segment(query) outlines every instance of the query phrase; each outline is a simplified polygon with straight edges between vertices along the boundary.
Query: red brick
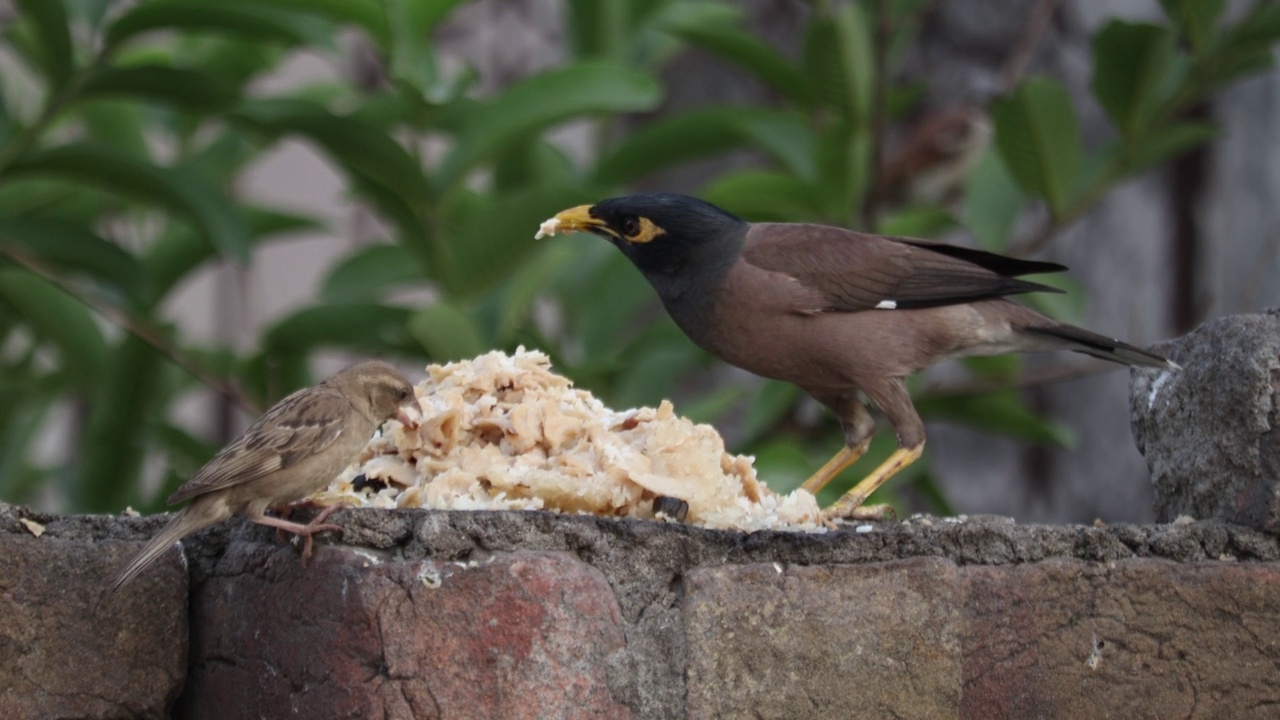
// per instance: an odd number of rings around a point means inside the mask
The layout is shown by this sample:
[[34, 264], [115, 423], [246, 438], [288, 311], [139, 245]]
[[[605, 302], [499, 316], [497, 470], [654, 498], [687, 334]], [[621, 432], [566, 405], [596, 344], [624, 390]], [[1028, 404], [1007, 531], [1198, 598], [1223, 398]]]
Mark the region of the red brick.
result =
[[470, 568], [436, 561], [382, 561], [348, 548], [322, 547], [308, 569], [300, 568], [296, 555], [284, 550], [266, 554], [261, 546], [251, 546], [242, 564], [246, 571], [210, 580], [193, 598], [193, 663], [188, 688], [180, 702], [183, 718], [259, 717], [394, 718], [628, 718], [629, 711], [615, 701], [607, 683], [607, 670], [625, 648], [618, 604], [602, 572], [565, 553], [504, 552]]

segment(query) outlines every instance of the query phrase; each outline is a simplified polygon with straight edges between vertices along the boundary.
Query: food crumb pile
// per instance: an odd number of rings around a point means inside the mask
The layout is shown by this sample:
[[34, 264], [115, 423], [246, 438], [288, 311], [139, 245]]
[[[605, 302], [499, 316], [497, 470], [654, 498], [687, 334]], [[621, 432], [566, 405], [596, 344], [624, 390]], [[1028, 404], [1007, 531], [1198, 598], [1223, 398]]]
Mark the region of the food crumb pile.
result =
[[698, 425], [678, 415], [666, 399], [658, 407], [613, 411], [586, 391], [573, 388], [569, 380], [552, 372], [548, 356], [521, 348], [512, 356], [495, 351], [470, 360], [427, 367], [428, 378], [416, 386], [417, 403], [405, 411], [410, 424], [389, 420], [352, 465], [312, 500], [324, 505], [338, 503], [374, 507], [424, 507], [442, 509], [538, 509], [609, 516], [672, 519], [654, 509], [655, 498], [676, 498], [688, 504], [686, 522], [713, 528], [821, 530], [815, 497], [802, 490], [779, 496], [757, 480], [751, 457], [729, 455], [719, 434], [709, 425]]

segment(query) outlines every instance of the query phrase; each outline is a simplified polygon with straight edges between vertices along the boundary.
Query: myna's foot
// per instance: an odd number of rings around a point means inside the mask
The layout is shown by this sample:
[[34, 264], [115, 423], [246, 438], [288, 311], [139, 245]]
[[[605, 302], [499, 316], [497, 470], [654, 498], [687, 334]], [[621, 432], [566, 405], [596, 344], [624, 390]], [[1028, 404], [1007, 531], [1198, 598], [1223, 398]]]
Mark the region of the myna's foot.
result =
[[839, 451], [808, 479], [800, 487], [814, 496], [836, 476], [863, 456], [870, 445], [870, 438], [866, 438], [855, 447], [845, 446]]
[[[822, 511], [822, 519], [828, 521], [840, 519], [883, 519], [883, 505], [863, 506], [869, 496], [891, 477], [917, 460], [923, 453], [923, 442], [919, 445], [911, 448], [899, 448], [875, 470], [830, 506]], [[865, 512], [870, 512], [873, 517], [867, 517]]]

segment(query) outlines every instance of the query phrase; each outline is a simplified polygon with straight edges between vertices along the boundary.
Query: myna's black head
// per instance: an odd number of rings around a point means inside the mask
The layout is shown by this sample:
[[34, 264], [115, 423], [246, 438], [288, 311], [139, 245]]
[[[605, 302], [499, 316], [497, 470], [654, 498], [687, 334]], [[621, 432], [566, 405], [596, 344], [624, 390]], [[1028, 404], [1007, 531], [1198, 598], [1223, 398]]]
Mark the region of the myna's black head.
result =
[[556, 215], [555, 231], [588, 231], [610, 240], [647, 275], [678, 273], [699, 273], [735, 260], [747, 226], [743, 220], [704, 201], [685, 195], [670, 193], [640, 193], [608, 199], [594, 205], [571, 208]]

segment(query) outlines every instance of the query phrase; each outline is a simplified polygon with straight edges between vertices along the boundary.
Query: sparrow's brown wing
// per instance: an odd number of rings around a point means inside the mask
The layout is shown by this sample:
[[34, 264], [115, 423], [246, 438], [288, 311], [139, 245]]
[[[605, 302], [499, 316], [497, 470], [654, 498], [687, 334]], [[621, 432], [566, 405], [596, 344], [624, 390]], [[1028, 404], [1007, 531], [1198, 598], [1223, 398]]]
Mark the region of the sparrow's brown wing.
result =
[[790, 276], [802, 286], [801, 305], [796, 312], [855, 312], [864, 310], [922, 308], [971, 302], [987, 298], [1034, 291], [1060, 292], [1054, 288], [1013, 278], [1023, 274], [1060, 271], [1066, 268], [1057, 264], [1020, 260], [977, 250], [912, 239], [868, 235], [828, 226], [800, 224], [756, 224], [749, 230], [742, 259], [758, 268]]
[[347, 399], [335, 389], [324, 385], [298, 391], [273, 406], [239, 438], [220, 452], [168, 499], [168, 504], [175, 504], [195, 496], [239, 485], [292, 466], [330, 446], [341, 435], [352, 408]]

